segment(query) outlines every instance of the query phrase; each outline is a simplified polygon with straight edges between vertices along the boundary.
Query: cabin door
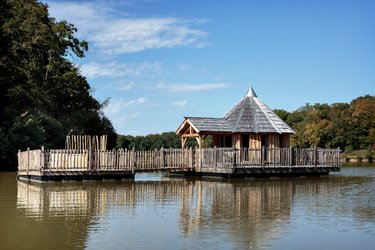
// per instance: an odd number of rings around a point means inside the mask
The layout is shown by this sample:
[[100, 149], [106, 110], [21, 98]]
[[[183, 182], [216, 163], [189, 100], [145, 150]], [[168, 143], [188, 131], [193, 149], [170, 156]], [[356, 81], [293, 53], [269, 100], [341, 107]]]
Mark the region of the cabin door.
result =
[[232, 147], [232, 136], [221, 136], [220, 147]]
[[249, 148], [249, 136], [248, 134], [245, 134], [241, 135], [241, 148]]
[[[241, 158], [242, 160], [246, 161], [250, 160], [248, 159], [249, 157], [248, 149], [249, 147], [249, 135], [247, 134], [242, 134], [241, 137], [241, 146], [240, 144], [241, 150], [240, 149]], [[244, 150], [245, 149], [247, 150]]]
[[224, 144], [225, 142], [224, 147], [232, 147], [232, 136], [225, 136], [224, 142]]
[[267, 161], [268, 159], [268, 136], [266, 135], [261, 135], [261, 146], [263, 150], [263, 146], [265, 148], [263, 156], [262, 155], [263, 161]]

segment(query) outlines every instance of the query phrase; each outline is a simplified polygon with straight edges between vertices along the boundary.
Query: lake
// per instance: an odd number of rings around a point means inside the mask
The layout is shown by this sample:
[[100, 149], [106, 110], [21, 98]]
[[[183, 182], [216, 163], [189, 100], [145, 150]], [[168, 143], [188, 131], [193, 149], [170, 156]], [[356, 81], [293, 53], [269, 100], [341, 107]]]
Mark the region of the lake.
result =
[[324, 177], [310, 177], [258, 179], [206, 179], [169, 177], [161, 173], [137, 173], [135, 181], [106, 181], [31, 183], [16, 180], [16, 173], [0, 173], [0, 249], [357, 249], [374, 249], [375, 241], [375, 166], [368, 165], [343, 167], [341, 172]]

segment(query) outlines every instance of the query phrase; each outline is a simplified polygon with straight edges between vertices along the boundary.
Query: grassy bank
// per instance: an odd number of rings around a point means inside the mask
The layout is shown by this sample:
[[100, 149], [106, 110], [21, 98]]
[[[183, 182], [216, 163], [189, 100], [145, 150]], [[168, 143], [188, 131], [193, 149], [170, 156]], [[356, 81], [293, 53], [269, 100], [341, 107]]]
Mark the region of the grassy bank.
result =
[[344, 162], [373, 162], [375, 157], [375, 150], [373, 149], [366, 149], [368, 150], [363, 150], [345, 151], [340, 154], [341, 161]]

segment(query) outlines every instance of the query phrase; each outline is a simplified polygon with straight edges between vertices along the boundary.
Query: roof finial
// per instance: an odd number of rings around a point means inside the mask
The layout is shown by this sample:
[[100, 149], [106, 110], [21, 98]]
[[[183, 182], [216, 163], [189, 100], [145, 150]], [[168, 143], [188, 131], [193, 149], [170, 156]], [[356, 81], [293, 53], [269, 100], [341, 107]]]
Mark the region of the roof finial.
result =
[[245, 96], [250, 97], [257, 97], [256, 93], [255, 92], [251, 86], [250, 89], [248, 91], [247, 95]]

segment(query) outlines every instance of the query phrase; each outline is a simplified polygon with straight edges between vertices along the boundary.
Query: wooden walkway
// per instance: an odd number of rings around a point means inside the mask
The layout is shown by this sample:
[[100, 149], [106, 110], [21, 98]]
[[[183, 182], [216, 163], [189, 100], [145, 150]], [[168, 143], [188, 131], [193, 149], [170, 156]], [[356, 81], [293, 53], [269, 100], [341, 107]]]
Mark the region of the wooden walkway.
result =
[[112, 179], [133, 178], [137, 171], [167, 171], [177, 173], [189, 173], [199, 175], [236, 176], [309, 175], [307, 174], [323, 175], [333, 171], [340, 171], [340, 150], [316, 148], [307, 149], [297, 148], [289, 148], [235, 149], [231, 148], [175, 149], [163, 149], [147, 151], [139, 151], [122, 149], [109, 151], [95, 150], [47, 150], [41, 149], [18, 152], [18, 177], [42, 180], [81, 179], [102, 179], [107, 178]]

